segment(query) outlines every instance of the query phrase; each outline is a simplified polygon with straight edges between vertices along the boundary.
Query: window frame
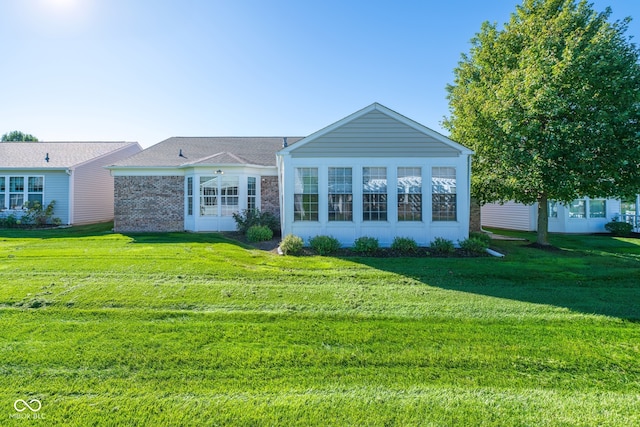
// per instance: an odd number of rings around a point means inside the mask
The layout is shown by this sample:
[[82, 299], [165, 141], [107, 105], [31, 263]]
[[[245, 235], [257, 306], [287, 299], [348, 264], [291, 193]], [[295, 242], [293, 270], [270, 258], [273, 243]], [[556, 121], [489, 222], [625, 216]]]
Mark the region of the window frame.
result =
[[294, 192], [294, 222], [309, 221], [319, 222], [319, 167], [295, 167]]
[[328, 218], [329, 222], [353, 222], [353, 168], [349, 166], [343, 167], [328, 167], [328, 186], [327, 190], [328, 198], [327, 202]]
[[[362, 166], [362, 222], [387, 222], [389, 217], [388, 206], [388, 174], [386, 166]], [[372, 183], [377, 180], [380, 181], [380, 186], [372, 186]], [[372, 190], [367, 190], [368, 186]]]
[[[418, 166], [398, 166], [396, 175], [397, 197], [397, 218], [398, 222], [418, 222], [422, 221], [423, 204], [422, 187], [422, 167]], [[416, 177], [418, 185], [410, 184], [409, 186], [405, 185], [401, 185], [401, 178]]]
[[[431, 178], [432, 216], [431, 220], [435, 222], [454, 222], [458, 220], [457, 185], [457, 168], [453, 166], [433, 166], [431, 170]], [[438, 184], [434, 183], [436, 179], [447, 180], [453, 180], [453, 185]], [[443, 191], [447, 186], [449, 191]], [[453, 171], [453, 175], [446, 173]]]

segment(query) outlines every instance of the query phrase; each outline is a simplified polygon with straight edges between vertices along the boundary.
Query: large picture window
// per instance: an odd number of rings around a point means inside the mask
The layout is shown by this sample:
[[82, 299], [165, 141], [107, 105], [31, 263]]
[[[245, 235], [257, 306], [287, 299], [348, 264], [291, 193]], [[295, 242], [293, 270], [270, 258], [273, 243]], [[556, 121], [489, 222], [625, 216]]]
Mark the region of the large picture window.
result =
[[387, 221], [387, 178], [386, 167], [363, 167], [363, 221]]
[[456, 169], [453, 167], [432, 167], [432, 221], [457, 221]]
[[397, 177], [398, 207], [398, 221], [422, 221], [422, 176], [420, 167], [399, 167]]
[[200, 216], [218, 216], [218, 176], [200, 176]]
[[318, 168], [303, 167], [305, 168], [295, 168], [294, 213], [294, 221], [318, 221]]
[[353, 221], [353, 215], [352, 179], [352, 168], [346, 167], [330, 167], [328, 170], [328, 184], [329, 188], [328, 201], [328, 217], [329, 221]]

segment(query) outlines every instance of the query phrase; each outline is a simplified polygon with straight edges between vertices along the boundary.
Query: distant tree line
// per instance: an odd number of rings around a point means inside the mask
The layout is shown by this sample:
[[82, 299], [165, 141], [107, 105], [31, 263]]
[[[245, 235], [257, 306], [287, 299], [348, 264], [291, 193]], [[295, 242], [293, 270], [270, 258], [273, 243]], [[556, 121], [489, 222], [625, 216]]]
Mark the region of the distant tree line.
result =
[[9, 132], [2, 135], [1, 140], [3, 142], [12, 142], [16, 141], [33, 142], [37, 142], [38, 138], [30, 134], [27, 134], [17, 130], [15, 131]]

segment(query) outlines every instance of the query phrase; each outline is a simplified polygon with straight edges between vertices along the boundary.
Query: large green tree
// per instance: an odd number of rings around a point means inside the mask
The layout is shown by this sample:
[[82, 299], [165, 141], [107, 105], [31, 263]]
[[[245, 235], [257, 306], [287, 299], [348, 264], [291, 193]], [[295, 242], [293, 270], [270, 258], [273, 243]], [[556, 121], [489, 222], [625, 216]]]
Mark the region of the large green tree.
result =
[[472, 40], [470, 53], [464, 55], [454, 71], [454, 83], [447, 87], [450, 113], [443, 123], [454, 139], [475, 149], [472, 180], [472, 193], [481, 203], [513, 200], [527, 204], [538, 203], [538, 244], [548, 245], [548, 200], [566, 203], [580, 197], [624, 197], [639, 192], [640, 185], [640, 52], [625, 34], [630, 18], [610, 23], [610, 8], [599, 14], [586, 1], [564, 0], [524, 0], [503, 27], [486, 22]]
[[38, 140], [36, 137], [30, 134], [26, 134], [20, 131], [15, 131], [9, 132], [2, 135], [1, 140], [3, 142], [26, 141], [38, 142]]

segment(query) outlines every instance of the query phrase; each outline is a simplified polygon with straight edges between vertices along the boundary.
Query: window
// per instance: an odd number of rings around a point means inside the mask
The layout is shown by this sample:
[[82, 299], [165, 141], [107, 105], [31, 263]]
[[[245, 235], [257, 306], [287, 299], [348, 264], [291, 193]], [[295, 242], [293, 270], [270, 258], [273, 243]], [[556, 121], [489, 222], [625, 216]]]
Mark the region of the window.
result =
[[38, 202], [42, 207], [43, 201], [43, 197], [44, 181], [43, 177], [28, 177], [28, 192], [27, 199], [31, 205]]
[[387, 180], [386, 167], [363, 167], [363, 221], [387, 221]]
[[294, 212], [294, 221], [318, 221], [318, 168], [296, 168], [295, 173]]
[[230, 216], [239, 210], [239, 198], [238, 193], [239, 181], [239, 177], [230, 177], [224, 176], [221, 180], [220, 202], [221, 206], [221, 216]]
[[456, 169], [453, 167], [433, 167], [432, 172], [432, 221], [457, 221], [457, 206], [456, 183]]
[[247, 209], [252, 210], [256, 209], [256, 198], [257, 194], [256, 177], [248, 177], [247, 186]]
[[586, 218], [586, 200], [582, 199], [577, 199], [570, 203], [569, 208], [569, 218]]
[[422, 221], [422, 175], [420, 167], [398, 167], [397, 181], [398, 203], [398, 221]]
[[189, 215], [193, 215], [193, 178], [188, 176], [187, 181], [187, 214]]
[[606, 199], [590, 199], [589, 202], [589, 218], [606, 218]]
[[352, 179], [352, 168], [344, 167], [330, 167], [328, 170], [328, 187], [329, 191], [328, 198], [328, 217], [329, 221], [353, 221], [353, 215]]
[[6, 193], [6, 184], [5, 177], [0, 177], [0, 210], [6, 209], [5, 195]]
[[558, 216], [558, 205], [557, 201], [553, 200], [549, 200], [548, 203], [548, 217], [551, 218], [557, 218]]
[[217, 210], [218, 202], [218, 177], [214, 176], [200, 176], [200, 216], [217, 216], [218, 214]]
[[24, 202], [24, 177], [9, 177], [9, 209], [22, 209]]
[[[621, 205], [621, 214], [626, 215], [635, 215], [636, 213], [636, 200], [634, 199], [628, 199], [626, 200], [622, 200]], [[0, 181], [0, 194], [2, 191], [2, 181]], [[0, 197], [0, 204], [1, 202], [2, 201]], [[2, 179], [1, 176], [0, 179]]]

